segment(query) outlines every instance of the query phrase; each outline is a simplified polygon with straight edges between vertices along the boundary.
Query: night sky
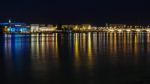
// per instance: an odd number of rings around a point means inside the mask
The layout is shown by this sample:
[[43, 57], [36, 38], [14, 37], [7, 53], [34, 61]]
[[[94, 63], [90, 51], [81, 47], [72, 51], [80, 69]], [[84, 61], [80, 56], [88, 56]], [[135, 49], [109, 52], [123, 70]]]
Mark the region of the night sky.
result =
[[21, 21], [31, 23], [59, 23], [63, 24], [68, 23], [88, 23], [95, 24], [114, 23], [130, 23], [128, 24], [135, 23], [135, 24], [142, 23], [150, 23], [150, 1], [142, 0], [1, 0], [0, 3], [0, 11], [1, 9], [0, 16], [0, 21], [8, 21], [6, 20], [10, 18], [13, 20], [17, 21]]

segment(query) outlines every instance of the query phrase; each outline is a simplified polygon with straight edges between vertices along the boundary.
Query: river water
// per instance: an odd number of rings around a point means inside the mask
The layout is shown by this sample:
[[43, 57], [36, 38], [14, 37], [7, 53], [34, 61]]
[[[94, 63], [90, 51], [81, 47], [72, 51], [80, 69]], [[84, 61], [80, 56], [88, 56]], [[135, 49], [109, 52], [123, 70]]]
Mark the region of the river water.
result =
[[0, 79], [3, 84], [10, 84], [14, 83], [19, 84], [31, 84], [29, 83], [36, 84], [63, 84], [67, 83], [72, 84], [144, 84], [150, 84], [150, 33], [140, 32], [126, 32], [122, 33], [116, 32], [96, 32], [94, 33], [63, 33], [41, 34], [33, 34], [29, 35], [17, 34], [6, 34], [0, 36], [0, 67], [1, 65], [0, 72]]

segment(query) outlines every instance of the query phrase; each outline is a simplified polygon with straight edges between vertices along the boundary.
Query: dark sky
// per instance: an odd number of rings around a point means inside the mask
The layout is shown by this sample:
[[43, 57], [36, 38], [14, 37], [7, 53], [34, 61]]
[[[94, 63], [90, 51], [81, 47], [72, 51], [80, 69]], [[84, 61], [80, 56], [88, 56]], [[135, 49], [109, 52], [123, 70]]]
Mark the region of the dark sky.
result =
[[16, 21], [21, 21], [31, 23], [90, 23], [94, 24], [113, 23], [150, 23], [150, 4], [148, 0], [0, 0], [0, 11], [1, 9], [0, 16], [0, 21], [5, 21], [10, 18]]

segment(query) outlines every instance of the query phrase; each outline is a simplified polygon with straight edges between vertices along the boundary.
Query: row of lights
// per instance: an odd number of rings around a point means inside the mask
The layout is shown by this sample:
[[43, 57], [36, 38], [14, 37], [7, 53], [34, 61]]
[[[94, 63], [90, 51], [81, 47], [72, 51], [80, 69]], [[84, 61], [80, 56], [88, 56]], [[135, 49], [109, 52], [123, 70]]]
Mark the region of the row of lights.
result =
[[[110, 32], [114, 32], [116, 30], [113, 29], [109, 29], [108, 31]], [[130, 29], [126, 29], [125, 31], [129, 32], [133, 30]], [[121, 32], [124, 30], [120, 29], [119, 29], [116, 31]], [[134, 30], [137, 32], [138, 32], [142, 31], [139, 29]], [[146, 29], [147, 32], [150, 32], [150, 29]]]

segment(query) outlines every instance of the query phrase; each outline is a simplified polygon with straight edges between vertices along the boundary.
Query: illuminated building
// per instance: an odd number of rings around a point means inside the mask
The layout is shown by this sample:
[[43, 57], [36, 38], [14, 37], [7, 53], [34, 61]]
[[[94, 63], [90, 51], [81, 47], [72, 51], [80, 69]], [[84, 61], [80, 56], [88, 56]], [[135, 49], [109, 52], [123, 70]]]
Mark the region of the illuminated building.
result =
[[30, 29], [31, 33], [45, 32], [50, 32], [58, 30], [57, 29], [57, 25], [53, 25], [49, 24], [48, 25], [42, 24], [31, 24], [31, 31]]
[[57, 25], [54, 25], [50, 24], [46, 27], [48, 27], [49, 31], [56, 31], [57, 29]]
[[82, 24], [82, 30], [91, 30], [92, 28], [90, 24]]
[[39, 24], [31, 24], [31, 28], [30, 29], [31, 33], [39, 32]]
[[10, 22], [6, 22], [0, 23], [1, 27], [2, 26], [4, 34], [5, 33], [29, 33], [29, 29], [30, 31], [29, 27], [27, 27], [26, 23], [15, 22], [11, 22], [11, 20], [8, 21]]
[[57, 30], [57, 25], [50, 25], [52, 24], [47, 25], [41, 24], [43, 25], [39, 25], [39, 32], [52, 32]]
[[74, 26], [75, 25], [62, 25], [62, 30], [73, 30]]
[[124, 24], [108, 24], [110, 25], [106, 24], [106, 27], [119, 28], [126, 28], [126, 25]]
[[65, 30], [73, 30], [77, 31], [82, 30], [91, 30], [92, 28], [90, 24], [84, 24], [76, 25], [73, 24], [69, 25], [62, 25], [62, 29]]
[[10, 20], [7, 22], [0, 23], [0, 33], [41, 33], [58, 32], [73, 32], [71, 31], [78, 32], [102, 32], [100, 31], [109, 32], [133, 32], [131, 31], [138, 32], [150, 32], [150, 26], [148, 25], [136, 25], [120, 24], [106, 24], [104, 27], [104, 25], [99, 27], [97, 26], [93, 26], [90, 24], [68, 24], [62, 25], [64, 24], [59, 25], [61, 24], [56, 25], [52, 24], [32, 24], [29, 26], [26, 25], [26, 23], [14, 22], [13, 22]]

